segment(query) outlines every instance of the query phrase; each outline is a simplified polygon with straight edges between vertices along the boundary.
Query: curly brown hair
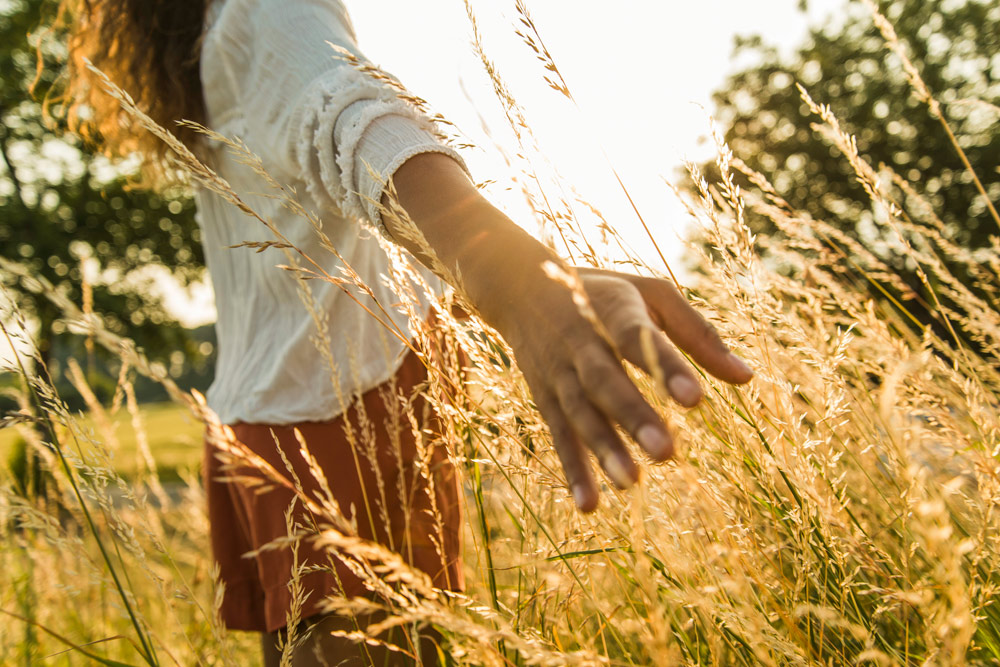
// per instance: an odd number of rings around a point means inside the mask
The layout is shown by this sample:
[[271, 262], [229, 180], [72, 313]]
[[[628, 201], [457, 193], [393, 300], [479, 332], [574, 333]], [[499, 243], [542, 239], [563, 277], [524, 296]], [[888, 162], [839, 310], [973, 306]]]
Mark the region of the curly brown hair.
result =
[[68, 52], [66, 75], [58, 100], [64, 104], [68, 126], [112, 157], [123, 157], [138, 153], [142, 158], [142, 171], [145, 184], [155, 185], [167, 182], [172, 171], [167, 161], [167, 148], [159, 139], [139, 128], [112, 97], [103, 90], [95, 75], [86, 65], [87, 60], [133, 97], [138, 106], [160, 125], [172, 131], [190, 148], [197, 149], [199, 135], [190, 128], [176, 125], [182, 119], [203, 123], [205, 118], [204, 100], [199, 70], [200, 48], [208, 0], [61, 0], [55, 31], [66, 35]]

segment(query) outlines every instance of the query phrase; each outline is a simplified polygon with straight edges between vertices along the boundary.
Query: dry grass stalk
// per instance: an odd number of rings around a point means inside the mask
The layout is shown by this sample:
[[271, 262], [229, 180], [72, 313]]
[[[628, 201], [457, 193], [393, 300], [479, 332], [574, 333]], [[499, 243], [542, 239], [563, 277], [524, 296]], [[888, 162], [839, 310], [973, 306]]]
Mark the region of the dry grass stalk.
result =
[[[868, 285], [903, 288], [884, 258], [829, 224], [793, 210], [775, 187], [719, 144], [720, 183], [710, 184], [693, 172], [699, 201], [686, 202], [703, 235], [690, 249], [705, 273], [689, 294], [757, 373], [754, 383], [739, 391], [706, 378], [707, 399], [696, 411], [681, 413], [653, 395], [662, 378], [641, 384], [677, 432], [681, 456], [672, 464], [647, 466], [637, 492], [610, 491], [594, 515], [580, 516], [571, 507], [550, 441], [503, 341], [475, 317], [459, 322], [450, 310], [462, 292], [442, 295], [386, 240], [390, 281], [410, 322], [406, 330], [387, 326], [385, 335], [405, 339], [429, 370], [423, 397], [443, 428], [430, 439], [412, 396], [385, 391], [393, 428], [411, 430], [418, 443], [414, 474], [429, 478], [432, 447], [447, 441], [453, 461], [468, 477], [471, 531], [467, 562], [470, 586], [463, 595], [442, 591], [405, 563], [405, 545], [379, 545], [357, 538], [357, 520], [382, 521], [389, 503], [412, 503], [411, 488], [384, 485], [360, 517], [339, 506], [324, 474], [304, 444], [277, 471], [234, 439], [196, 393], [185, 393], [128, 342], [106, 331], [97, 315], [72, 303], [17, 264], [0, 258], [0, 267], [58, 304], [71, 328], [123, 359], [110, 412], [125, 403], [138, 433], [144, 429], [128, 376], [131, 370], [155, 378], [204, 422], [235, 480], [261, 488], [283, 484], [313, 519], [263, 548], [296, 550], [304, 539], [328, 551], [330, 568], [341, 561], [366, 584], [367, 598], [324, 600], [328, 612], [359, 618], [378, 611], [382, 618], [342, 636], [411, 653], [407, 640], [395, 646], [388, 631], [430, 623], [444, 634], [447, 650], [460, 665], [763, 664], [987, 664], [1000, 660], [1000, 605], [998, 601], [1000, 470], [1000, 323], [996, 314], [1000, 248], [977, 258], [954, 244], [914, 186], [869, 166], [828, 109], [809, 100], [823, 121], [821, 135], [841, 148], [875, 205], [887, 212], [876, 224], [898, 236], [902, 251], [920, 267], [932, 308], [970, 343], [960, 348], [928, 327], [915, 327], [904, 302], [872, 299]], [[85, 433], [42, 375], [26, 373], [49, 419], [65, 426], [81, 444], [65, 456], [133, 577], [126, 597], [140, 610], [156, 651], [180, 664], [240, 663], [252, 648], [225, 633], [218, 620], [219, 589], [203, 551], [206, 522], [197, 485], [167, 509], [145, 502], [146, 485], [159, 497], [153, 464], [137, 480], [122, 480], [112, 469], [113, 430], [92, 391], [86, 399], [99, 433]], [[60, 632], [70, 623], [103, 636], [134, 635], [102, 597], [112, 584], [73, 502], [66, 520], [0, 486], [0, 563], [16, 583], [0, 594], [0, 609], [26, 609], [19, 616]], [[273, 228], [274, 240], [242, 244], [246, 250], [285, 252], [288, 278], [299, 281], [321, 354], [331, 330], [309, 297], [308, 280], [326, 280], [365, 296], [371, 293], [325, 238], [329, 258], [308, 258]], [[583, 240], [560, 198], [531, 193], [568, 252], [599, 261], [602, 251]], [[476, 26], [475, 41], [529, 164], [538, 164], [527, 121], [483, 49]], [[208, 133], [245, 159], [284, 206], [309, 220], [322, 240], [322, 227], [242, 144]], [[266, 226], [216, 175], [178, 148], [179, 165]], [[358, 469], [373, 465], [372, 425], [365, 415], [349, 435]], [[522, 38], [537, 48], [548, 76], [559, 76], [522, 3]], [[306, 463], [321, 492], [309, 496], [291, 464], [296, 455]], [[755, 237], [747, 219], [763, 215], [782, 231], [783, 237]], [[419, 231], [392, 202], [383, 211], [420, 246]], [[949, 273], [941, 257], [970, 268], [975, 290]], [[21, 646], [22, 636], [0, 623], [0, 650]], [[39, 418], [24, 406], [4, 422], [27, 426]], [[57, 471], [56, 494], [69, 498], [69, 477]], [[52, 452], [36, 433], [35, 445], [55, 471]], [[127, 641], [107, 654], [134, 660]], [[372, 316], [387, 322], [382, 306], [364, 302]], [[747, 176], [755, 191], [737, 188], [736, 171]], [[419, 303], [429, 294], [435, 331]], [[70, 370], [82, 394], [88, 391], [83, 372]], [[297, 619], [303, 592], [298, 588], [289, 620]], [[65, 620], [67, 595], [81, 611]], [[578, 293], [575, 275], [555, 275]], [[531, 170], [524, 179], [540, 187], [544, 180]], [[460, 287], [461, 276], [433, 267]], [[288, 636], [286, 655], [302, 637]], [[291, 571], [293, 590], [304, 571]], [[903, 194], [894, 201], [888, 181]], [[37, 572], [56, 573], [43, 584]]]

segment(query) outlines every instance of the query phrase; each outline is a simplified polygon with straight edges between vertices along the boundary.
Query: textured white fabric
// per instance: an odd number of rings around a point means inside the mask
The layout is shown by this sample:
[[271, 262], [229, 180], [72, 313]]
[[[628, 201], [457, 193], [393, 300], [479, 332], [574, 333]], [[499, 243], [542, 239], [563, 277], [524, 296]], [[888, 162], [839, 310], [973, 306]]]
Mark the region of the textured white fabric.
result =
[[[270, 176], [295, 190], [301, 202], [323, 220], [323, 230], [340, 253], [393, 315], [394, 322], [406, 331], [406, 317], [389, 307], [399, 300], [383, 282], [389, 259], [358, 219], [365, 218], [381, 229], [381, 221], [373, 204], [381, 199], [384, 182], [407, 158], [431, 150], [461, 158], [437, 139], [432, 123], [398, 95], [392, 86], [362, 73], [337, 54], [328, 41], [361, 57], [348, 15], [338, 0], [219, 0], [210, 8], [201, 58], [201, 71], [209, 126], [224, 135], [241, 139], [262, 161]], [[387, 380], [397, 369], [405, 347], [337, 286], [316, 279], [305, 283], [318, 310], [326, 319], [335, 368], [331, 369], [316, 345], [317, 325], [303, 303], [300, 284], [278, 266], [288, 261], [279, 249], [262, 252], [230, 247], [249, 240], [272, 240], [266, 227], [209, 192], [198, 192], [197, 197], [207, 262], [216, 295], [219, 357], [208, 401], [223, 423], [285, 423], [328, 420], [338, 415], [352, 396]], [[310, 224], [282, 207], [259, 177], [222, 147], [213, 147], [209, 158], [212, 165], [251, 206], [332, 275], [338, 275], [339, 259], [323, 248]], [[360, 301], [371, 306], [370, 298], [359, 293]]]

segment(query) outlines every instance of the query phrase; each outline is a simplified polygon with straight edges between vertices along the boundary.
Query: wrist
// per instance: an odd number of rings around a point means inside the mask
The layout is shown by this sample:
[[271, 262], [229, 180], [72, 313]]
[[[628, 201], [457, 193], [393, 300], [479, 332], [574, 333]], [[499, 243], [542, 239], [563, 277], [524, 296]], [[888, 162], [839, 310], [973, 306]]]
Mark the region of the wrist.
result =
[[458, 263], [463, 287], [486, 321], [506, 335], [522, 324], [527, 312], [544, 306], [545, 295], [555, 291], [564, 292], [566, 288], [549, 278], [543, 267], [546, 262], [563, 263], [552, 251], [522, 230], [509, 220], [505, 219], [505, 224], [481, 233], [466, 246]]
[[564, 264], [557, 255], [518, 226], [486, 200], [474, 186], [460, 165], [446, 155], [430, 153], [415, 156], [402, 165], [394, 177], [398, 202], [425, 239], [428, 248], [422, 249], [407, 241], [405, 231], [398, 229], [393, 221], [386, 220], [386, 227], [395, 240], [406, 247], [433, 270], [435, 262], [428, 261], [426, 250], [432, 252], [450, 274], [441, 277], [461, 280], [461, 287], [486, 321], [503, 332], [511, 330], [524, 308], [533, 306], [534, 296], [551, 283], [553, 288], [560, 287], [547, 277], [541, 265], [548, 261]]

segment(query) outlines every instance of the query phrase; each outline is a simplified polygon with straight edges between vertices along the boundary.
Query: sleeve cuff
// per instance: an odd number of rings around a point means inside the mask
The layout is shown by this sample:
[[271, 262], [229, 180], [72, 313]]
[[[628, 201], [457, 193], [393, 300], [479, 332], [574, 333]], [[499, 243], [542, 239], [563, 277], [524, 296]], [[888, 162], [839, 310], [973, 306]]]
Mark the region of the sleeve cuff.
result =
[[468, 168], [456, 150], [442, 143], [434, 132], [432, 122], [401, 100], [364, 100], [351, 105], [340, 115], [335, 132], [343, 184], [348, 193], [346, 212], [366, 218], [383, 233], [387, 234], [379, 209], [381, 199], [389, 180], [398, 168], [411, 157], [421, 153], [436, 152], [448, 155], [457, 161], [468, 174]]

